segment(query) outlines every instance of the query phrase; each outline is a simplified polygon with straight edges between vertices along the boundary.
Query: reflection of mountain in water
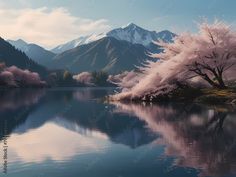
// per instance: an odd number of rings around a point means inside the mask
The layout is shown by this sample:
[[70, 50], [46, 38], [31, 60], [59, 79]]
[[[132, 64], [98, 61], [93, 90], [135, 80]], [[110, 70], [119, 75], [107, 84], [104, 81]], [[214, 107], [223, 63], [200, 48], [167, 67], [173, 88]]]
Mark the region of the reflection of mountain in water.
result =
[[132, 148], [136, 148], [142, 145], [148, 144], [154, 141], [159, 144], [165, 145], [165, 154], [172, 157], [176, 157], [175, 165], [186, 167], [190, 167], [198, 169], [202, 169], [202, 176], [220, 176], [236, 172], [236, 120], [235, 118], [236, 112], [225, 109], [207, 108], [202, 106], [190, 105], [155, 105], [149, 106], [130, 104], [114, 103], [113, 105], [102, 103], [100, 99], [111, 92], [113, 90], [95, 89], [75, 89], [67, 90], [59, 89], [57, 90], [13, 90], [0, 92], [0, 139], [13, 133], [20, 134], [26, 133], [31, 129], [37, 129], [50, 122], [58, 125], [66, 129], [77, 133], [84, 136], [89, 136], [94, 133], [98, 134], [107, 138], [114, 142], [126, 145]]
[[27, 89], [23, 90], [17, 89], [14, 89], [10, 90], [1, 90], [0, 93], [0, 140], [5, 136], [6, 136], [11, 133], [12, 130], [24, 122], [32, 111], [36, 109], [36, 106], [39, 101], [39, 100], [44, 94], [44, 90], [40, 89], [33, 89], [35, 90]]
[[155, 105], [151, 106], [147, 106], [131, 104], [127, 105], [126, 104], [116, 103], [117, 107], [116, 112], [122, 112], [134, 115], [141, 120], [145, 121], [152, 132], [160, 133], [163, 138], [157, 139], [157, 143], [162, 143], [166, 145], [165, 152], [166, 155], [177, 157], [175, 162], [177, 166], [192, 167], [198, 169], [202, 169], [202, 176], [220, 176], [228, 174], [236, 174], [236, 121], [235, 117], [236, 113], [225, 109], [208, 109], [200, 106], [188, 105], [165, 105], [159, 106]]
[[[9, 97], [7, 101], [13, 105], [18, 100], [22, 99], [22, 105], [16, 106], [12, 106], [12, 112], [6, 112], [5, 117], [11, 117], [13, 112], [17, 112], [20, 110], [25, 113], [20, 116], [18, 121], [9, 119], [8, 124], [13, 128], [8, 128], [8, 132], [14, 131], [14, 133], [21, 134], [33, 129], [39, 128], [49, 121], [76, 132], [85, 135], [92, 131], [97, 131], [107, 135], [113, 142], [124, 144], [133, 148], [152, 142], [157, 136], [154, 134], [150, 134], [145, 126], [145, 122], [134, 118], [135, 117], [128, 117], [123, 114], [118, 114], [114, 115], [112, 111], [113, 107], [102, 103], [98, 98], [100, 98], [108, 94], [109, 90], [97, 89], [65, 90], [60, 89], [58, 90], [48, 90], [43, 98], [39, 101], [39, 96], [36, 92], [33, 97], [35, 101], [31, 103], [26, 99], [32, 97], [25, 96], [20, 92], [15, 92], [15, 96]], [[1, 110], [0, 114], [5, 114]], [[13, 117], [18, 117], [14, 115]], [[1, 127], [2, 131], [3, 127]]]

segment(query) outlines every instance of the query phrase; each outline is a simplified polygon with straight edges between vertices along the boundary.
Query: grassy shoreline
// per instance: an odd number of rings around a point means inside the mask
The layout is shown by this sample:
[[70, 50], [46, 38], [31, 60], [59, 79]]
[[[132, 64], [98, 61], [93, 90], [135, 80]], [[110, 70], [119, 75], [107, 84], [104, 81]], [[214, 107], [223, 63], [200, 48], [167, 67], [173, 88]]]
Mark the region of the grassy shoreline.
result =
[[[132, 100], [123, 100], [120, 102], [131, 103], [142, 103], [144, 102], [148, 104], [149, 103], [155, 104], [156, 103], [169, 103], [173, 102], [180, 103], [193, 103], [208, 105], [230, 105], [234, 107], [236, 107], [236, 88], [218, 89], [213, 88], [203, 89], [199, 89], [188, 87], [185, 88], [177, 89], [170, 93], [159, 95], [156, 97], [153, 96], [153, 93], [145, 96], [146, 97], [141, 99], [137, 98]], [[113, 101], [107, 97], [108, 101]]]

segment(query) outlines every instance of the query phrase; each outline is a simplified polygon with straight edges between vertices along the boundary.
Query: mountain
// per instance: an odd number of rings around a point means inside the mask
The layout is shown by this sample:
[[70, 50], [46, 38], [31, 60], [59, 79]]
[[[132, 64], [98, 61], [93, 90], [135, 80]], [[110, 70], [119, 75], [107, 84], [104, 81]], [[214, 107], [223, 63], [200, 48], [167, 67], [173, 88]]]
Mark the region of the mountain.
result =
[[[60, 45], [53, 49], [52, 48], [52, 52], [59, 54], [67, 50], [69, 50], [81, 45], [88, 44], [95, 41], [105, 37], [112, 37], [117, 39], [118, 40], [124, 40], [129, 42], [133, 44], [141, 44], [149, 49], [154, 52], [159, 52], [159, 51], [156, 46], [156, 44], [154, 47], [153, 41], [162, 40], [166, 42], [172, 42], [173, 38], [177, 35], [167, 30], [159, 32], [151, 31], [146, 30], [132, 23], [130, 23], [130, 24], [124, 27], [118, 28], [111, 31], [107, 33], [103, 33], [98, 35], [93, 34], [93, 35], [78, 38], [65, 44]], [[157, 49], [157, 51], [154, 50]]]
[[156, 31], [149, 31], [142, 28], [132, 23], [131, 23], [126, 26], [121, 28], [119, 28], [115, 29], [107, 33], [107, 36], [116, 38], [118, 40], [125, 40], [134, 44], [141, 44], [146, 47], [148, 47], [154, 41], [162, 40], [166, 42], [171, 42], [173, 38], [173, 37], [177, 36], [175, 34], [167, 30], [163, 31], [157, 33]]
[[0, 38], [0, 63], [4, 63], [7, 65], [5, 66], [10, 66], [14, 65], [19, 68], [23, 69], [27, 69], [31, 71], [39, 73], [41, 77], [45, 77], [47, 73], [47, 69], [44, 67], [38, 64], [27, 56], [24, 52], [21, 51], [16, 49], [16, 48], [6, 41], [4, 39]]
[[98, 71], [102, 70], [112, 74], [127, 70], [131, 70], [135, 68], [135, 65], [139, 65], [147, 59], [152, 59], [146, 54], [149, 52], [143, 45], [137, 44], [133, 44], [129, 42], [125, 41], [121, 41], [111, 37], [105, 37], [97, 41], [84, 45], [79, 46], [73, 49], [67, 51], [54, 57], [53, 62], [49, 66], [50, 68], [55, 69], [60, 69], [62, 68], [67, 69], [72, 72], [77, 73], [85, 71]]
[[63, 52], [74, 48], [78, 46], [90, 43], [100, 39], [106, 36], [107, 35], [103, 33], [98, 35], [94, 34], [86, 36], [79, 37], [79, 38], [66, 43], [58, 46], [51, 50], [54, 53], [59, 54]]
[[24, 41], [20, 39], [15, 41], [13, 40], [8, 40], [9, 43], [19, 50], [23, 52], [30, 58], [36, 62], [42, 65], [46, 66], [48, 62], [50, 62], [52, 59], [56, 54], [41, 47], [35, 44], [29, 44]]

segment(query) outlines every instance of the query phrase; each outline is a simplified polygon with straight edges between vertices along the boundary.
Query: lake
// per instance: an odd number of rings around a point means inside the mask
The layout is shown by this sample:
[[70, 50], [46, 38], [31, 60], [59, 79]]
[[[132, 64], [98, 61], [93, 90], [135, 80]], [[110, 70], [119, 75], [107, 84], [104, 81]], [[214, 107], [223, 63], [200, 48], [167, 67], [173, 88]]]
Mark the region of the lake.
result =
[[114, 89], [94, 88], [77, 88], [65, 89], [27, 89], [23, 90], [17, 89], [0, 91], [0, 172], [0, 176], [9, 177], [79, 177], [164, 177], [197, 177], [208, 176], [231, 177], [236, 176], [236, 112], [233, 108], [221, 106], [214, 107], [188, 104], [165, 104], [149, 105], [145, 104], [107, 103], [103, 98], [107, 95], [114, 93]]

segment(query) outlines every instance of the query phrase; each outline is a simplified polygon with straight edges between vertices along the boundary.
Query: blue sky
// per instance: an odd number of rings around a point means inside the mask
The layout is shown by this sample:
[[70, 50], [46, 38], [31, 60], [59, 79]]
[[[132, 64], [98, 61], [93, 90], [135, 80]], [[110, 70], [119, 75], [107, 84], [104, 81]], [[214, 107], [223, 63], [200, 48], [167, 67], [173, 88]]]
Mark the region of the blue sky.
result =
[[[0, 9], [16, 9], [20, 10], [31, 9], [40, 9], [44, 8], [43, 13], [49, 13], [55, 9], [62, 8], [66, 14], [74, 18], [90, 20], [92, 22], [101, 22], [104, 28], [101, 28], [94, 26], [95, 33], [97, 28], [100, 33], [103, 29], [105, 31], [113, 28], [122, 26], [131, 22], [135, 23], [147, 29], [160, 31], [161, 30], [167, 29], [178, 33], [184, 31], [196, 31], [196, 22], [198, 22], [205, 18], [210, 22], [217, 18], [218, 19], [223, 20], [231, 24], [235, 25], [236, 21], [236, 14], [235, 10], [236, 6], [236, 0], [163, 0], [36, 0], [0, 0]], [[74, 34], [64, 38], [60, 41], [67, 40], [73, 37], [83, 35], [94, 31], [89, 29], [87, 32], [80, 32], [78, 29], [78, 34]], [[65, 23], [59, 19], [58, 19], [58, 23]], [[21, 37], [16, 35], [12, 38]], [[31, 40], [28, 36], [27, 40]], [[43, 41], [40, 43], [47, 43]], [[54, 45], [53, 43], [49, 45]]]

